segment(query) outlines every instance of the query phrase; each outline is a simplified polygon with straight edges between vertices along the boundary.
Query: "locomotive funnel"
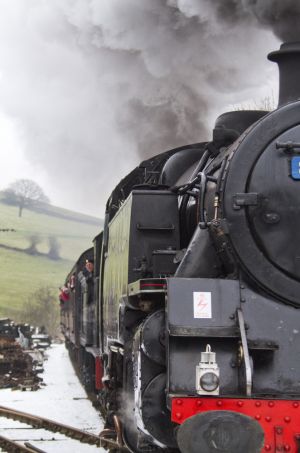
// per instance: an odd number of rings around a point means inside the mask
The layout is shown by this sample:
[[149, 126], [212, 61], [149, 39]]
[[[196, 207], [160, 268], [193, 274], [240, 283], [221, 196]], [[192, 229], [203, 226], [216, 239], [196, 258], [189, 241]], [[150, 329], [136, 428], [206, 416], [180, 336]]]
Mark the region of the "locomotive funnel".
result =
[[300, 42], [288, 42], [281, 45], [280, 50], [272, 52], [268, 55], [268, 59], [274, 62], [278, 63], [279, 71], [279, 98], [278, 107], [279, 107], [289, 102], [300, 99], [300, 82], [299, 84], [300, 76]]

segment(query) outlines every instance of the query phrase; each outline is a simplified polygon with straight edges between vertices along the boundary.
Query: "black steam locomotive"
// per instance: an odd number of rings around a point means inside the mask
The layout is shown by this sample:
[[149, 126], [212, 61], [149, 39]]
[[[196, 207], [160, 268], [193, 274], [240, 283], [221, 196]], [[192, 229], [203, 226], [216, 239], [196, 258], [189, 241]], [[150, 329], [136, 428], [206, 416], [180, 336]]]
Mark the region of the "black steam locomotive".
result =
[[[268, 57], [279, 64], [280, 71], [280, 96], [278, 108], [272, 112], [238, 111], [225, 113], [217, 119], [211, 142], [193, 144], [166, 152], [143, 162], [117, 185], [107, 203], [104, 229], [94, 240], [94, 247], [83, 253], [67, 277], [68, 299], [62, 302], [62, 323], [68, 347], [87, 388], [96, 394], [108, 429], [116, 429], [120, 447], [135, 452], [227, 453], [300, 452], [300, 118], [300, 43], [286, 43]], [[82, 271], [86, 261], [94, 259], [94, 275], [87, 278]]]

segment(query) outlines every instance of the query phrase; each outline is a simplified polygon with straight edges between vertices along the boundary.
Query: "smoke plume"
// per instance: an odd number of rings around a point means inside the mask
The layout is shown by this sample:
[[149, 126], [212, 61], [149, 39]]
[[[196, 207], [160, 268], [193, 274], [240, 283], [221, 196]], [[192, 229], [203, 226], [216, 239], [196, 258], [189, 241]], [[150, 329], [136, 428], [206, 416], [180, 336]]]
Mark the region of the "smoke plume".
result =
[[270, 28], [281, 41], [300, 41], [300, 3], [296, 0], [287, 0], [283, 1], [277, 0], [247, 0], [245, 3], [245, 7], [254, 15], [259, 23], [266, 28]]
[[170, 148], [210, 138], [210, 129], [214, 116], [224, 108], [247, 99], [261, 99], [276, 70], [266, 59], [266, 53], [278, 47], [278, 39], [291, 40], [298, 39], [299, 21], [299, 7], [297, 1], [245, 0], [29, 0], [0, 0], [0, 105], [3, 113], [16, 120], [22, 134], [26, 157], [45, 178], [44, 188], [53, 202], [66, 204], [69, 208], [102, 215], [105, 200], [120, 178], [142, 159]]

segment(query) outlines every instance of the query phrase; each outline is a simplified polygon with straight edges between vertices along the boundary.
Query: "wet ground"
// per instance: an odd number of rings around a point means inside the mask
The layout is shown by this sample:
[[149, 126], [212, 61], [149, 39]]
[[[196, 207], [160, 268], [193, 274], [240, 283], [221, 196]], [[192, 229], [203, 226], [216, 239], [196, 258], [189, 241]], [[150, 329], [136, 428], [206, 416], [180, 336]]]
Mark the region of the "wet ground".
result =
[[[46, 385], [42, 389], [35, 391], [26, 391], [5, 389], [0, 391], [0, 405], [10, 407], [18, 410], [45, 417], [97, 434], [103, 429], [103, 423], [99, 414], [92, 405], [78, 379], [69, 360], [68, 353], [63, 344], [58, 345], [54, 344], [47, 351], [48, 359], [44, 364], [43, 380]], [[21, 423], [0, 417], [0, 434], [21, 443], [25, 440], [48, 453], [85, 453], [91, 452], [105, 453], [103, 449], [79, 443], [60, 434], [56, 434], [43, 430], [32, 429]]]

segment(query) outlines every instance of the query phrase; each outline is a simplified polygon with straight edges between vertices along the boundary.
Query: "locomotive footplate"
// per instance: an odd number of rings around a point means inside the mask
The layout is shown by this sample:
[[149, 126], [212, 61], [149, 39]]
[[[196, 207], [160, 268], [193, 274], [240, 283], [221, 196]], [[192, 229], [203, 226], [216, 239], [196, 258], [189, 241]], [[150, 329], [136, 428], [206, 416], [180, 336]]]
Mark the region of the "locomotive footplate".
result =
[[[276, 453], [278, 451], [295, 453], [299, 452], [300, 412], [300, 400], [294, 400], [219, 398], [178, 397], [171, 396], [171, 411], [172, 421], [182, 426], [189, 420], [194, 420], [196, 424], [198, 414], [213, 414], [208, 419], [202, 420], [207, 426], [204, 443], [209, 442], [207, 437], [210, 427], [210, 423], [214, 424], [211, 430], [214, 434], [219, 430], [219, 436], [230, 437], [231, 429], [234, 425], [235, 430], [244, 423], [246, 432], [250, 428], [259, 441], [259, 430], [257, 430], [257, 422], [261, 426], [264, 435], [263, 448], [256, 451]], [[256, 423], [247, 427], [247, 420], [242, 419], [238, 423], [233, 414], [228, 419], [228, 414], [236, 413], [245, 416]], [[190, 451], [182, 449], [183, 453], [194, 453], [193, 447]], [[250, 451], [243, 449], [243, 453], [253, 453], [253, 447]], [[202, 453], [202, 448], [200, 450], [198, 445], [197, 453]], [[222, 426], [222, 415], [224, 415], [224, 426]], [[215, 426], [217, 420], [218, 427]], [[204, 448], [203, 453], [207, 453]]]
[[146, 279], [141, 279], [128, 284], [128, 297], [126, 301], [126, 305], [131, 308], [137, 309], [150, 312], [156, 307], [160, 306], [164, 303], [166, 290], [166, 279], [162, 278], [148, 278]]

